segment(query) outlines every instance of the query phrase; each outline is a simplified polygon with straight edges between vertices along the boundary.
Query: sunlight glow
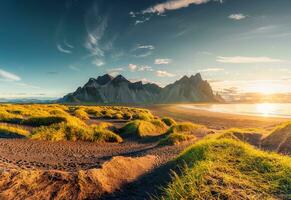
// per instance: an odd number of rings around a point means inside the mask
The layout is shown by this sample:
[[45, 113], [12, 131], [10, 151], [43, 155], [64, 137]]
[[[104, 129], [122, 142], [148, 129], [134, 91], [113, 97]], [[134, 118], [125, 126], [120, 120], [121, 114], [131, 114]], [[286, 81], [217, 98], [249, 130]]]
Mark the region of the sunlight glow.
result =
[[273, 112], [275, 109], [274, 105], [269, 103], [263, 103], [261, 104], [257, 104], [256, 106], [256, 110], [257, 112], [262, 114], [264, 116], [268, 116], [273, 113]]

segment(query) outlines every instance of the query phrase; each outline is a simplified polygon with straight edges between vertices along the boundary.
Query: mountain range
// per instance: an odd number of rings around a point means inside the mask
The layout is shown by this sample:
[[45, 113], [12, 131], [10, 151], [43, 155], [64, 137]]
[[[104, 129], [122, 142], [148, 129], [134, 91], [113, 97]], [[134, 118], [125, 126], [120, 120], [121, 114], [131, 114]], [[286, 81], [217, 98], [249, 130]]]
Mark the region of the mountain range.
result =
[[121, 75], [114, 77], [108, 74], [94, 78], [90, 78], [88, 82], [83, 87], [79, 87], [75, 92], [68, 94], [58, 101], [64, 103], [87, 103], [110, 104], [147, 104], [170, 103], [183, 103], [206, 102], [219, 102], [224, 100], [219, 95], [215, 94], [207, 81], [202, 79], [201, 75], [198, 73], [189, 77], [188, 76], [184, 76], [179, 80], [162, 88], [156, 84], [150, 83], [143, 84], [141, 81], [135, 82], [131, 82]]

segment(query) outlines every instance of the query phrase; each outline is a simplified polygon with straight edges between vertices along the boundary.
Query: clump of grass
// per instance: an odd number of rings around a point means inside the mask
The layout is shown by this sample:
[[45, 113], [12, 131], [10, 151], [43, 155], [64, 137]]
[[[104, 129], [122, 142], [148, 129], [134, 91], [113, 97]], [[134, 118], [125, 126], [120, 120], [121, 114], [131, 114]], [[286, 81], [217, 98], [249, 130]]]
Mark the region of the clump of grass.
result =
[[26, 119], [22, 120], [21, 124], [31, 126], [47, 126], [58, 123], [67, 122], [67, 118], [62, 116], [48, 116], [44, 117], [40, 116], [42, 117], [33, 117]]
[[76, 109], [74, 112], [74, 116], [75, 116], [80, 119], [82, 120], [86, 120], [85, 121], [90, 119], [88, 113], [86, 112], [82, 109]]
[[181, 133], [174, 133], [169, 135], [166, 138], [162, 139], [159, 143], [159, 145], [178, 145], [183, 142], [193, 140], [197, 138], [193, 135]]
[[164, 189], [164, 193], [160, 199], [234, 199], [289, 199], [291, 190], [291, 157], [283, 156], [277, 154], [260, 151], [245, 143], [231, 139], [214, 139], [208, 138], [197, 143], [186, 150], [175, 160], [176, 164], [182, 168], [182, 173], [179, 175], [174, 173], [172, 181]]
[[167, 133], [169, 134], [173, 133], [177, 133], [182, 132], [191, 133], [196, 130], [202, 128], [204, 128], [204, 126], [196, 124], [195, 124], [188, 122], [181, 122], [183, 123], [179, 123], [171, 126], [168, 131]]
[[167, 129], [166, 125], [161, 121], [159, 120], [146, 121], [142, 120], [135, 120], [128, 123], [123, 127], [120, 129], [121, 135], [132, 136], [142, 137], [151, 136], [155, 136], [160, 135], [165, 133]]
[[168, 126], [176, 125], [177, 124], [175, 120], [169, 117], [163, 117], [161, 120]]
[[11, 138], [16, 137], [21, 138], [19, 137], [24, 137], [28, 136], [29, 132], [29, 131], [26, 130], [18, 127], [15, 127], [7, 125], [0, 125], [0, 133], [2, 136], [3, 137]]
[[113, 132], [108, 129], [109, 125], [102, 124], [101, 126], [95, 126], [79, 125], [67, 123], [62, 123], [58, 124], [54, 124], [50, 126], [42, 126], [33, 130], [31, 134], [30, 133], [29, 138], [38, 140], [59, 141], [75, 141], [82, 140], [80, 141], [101, 142], [118, 142], [118, 143], [122, 142], [122, 138]]
[[93, 129], [92, 141], [103, 142], [112, 142], [121, 143], [123, 140], [120, 136], [111, 131], [107, 129], [102, 127], [103, 126], [94, 126]]

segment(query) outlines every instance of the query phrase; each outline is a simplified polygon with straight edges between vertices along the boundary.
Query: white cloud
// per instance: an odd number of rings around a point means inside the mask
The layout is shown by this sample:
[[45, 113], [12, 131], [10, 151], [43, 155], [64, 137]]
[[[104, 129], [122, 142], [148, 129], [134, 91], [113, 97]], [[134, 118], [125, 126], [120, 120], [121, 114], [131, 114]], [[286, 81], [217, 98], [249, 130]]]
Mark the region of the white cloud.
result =
[[98, 66], [96, 67], [100, 67], [104, 65], [105, 64], [104, 61], [103, 61], [100, 59], [94, 59], [92, 62], [92, 64]]
[[152, 45], [137, 45], [137, 47], [133, 48], [131, 51], [133, 52], [133, 56], [141, 58], [139, 57], [146, 57], [152, 54], [152, 51], [156, 48]]
[[129, 70], [133, 72], [138, 71], [153, 71], [152, 67], [145, 65], [140, 65], [140, 66], [133, 64], [129, 64], [128, 66]]
[[244, 14], [240, 13], [235, 13], [237, 14], [232, 14], [228, 16], [229, 19], [236, 20], [236, 21], [245, 19], [246, 17]]
[[242, 64], [259, 63], [279, 63], [286, 62], [286, 61], [278, 59], [276, 59], [268, 57], [246, 57], [240, 56], [228, 57], [218, 56], [216, 60], [218, 62], [225, 63]]
[[208, 68], [204, 69], [198, 70], [198, 72], [211, 72], [224, 71], [224, 69], [222, 68]]
[[146, 49], [153, 50], [156, 48], [152, 45], [138, 45], [137, 49]]
[[119, 74], [121, 74], [119, 73], [125, 70], [122, 68], [114, 68], [112, 69], [106, 70], [108, 71], [106, 72], [112, 76], [117, 76]]
[[3, 79], [1, 80], [10, 81], [19, 81], [22, 79], [17, 75], [4, 70], [0, 69], [0, 80]]
[[57, 44], [57, 48], [60, 52], [64, 53], [69, 54], [73, 53], [70, 51], [72, 50], [64, 49], [61, 44]]
[[162, 14], [166, 12], [167, 11], [172, 10], [176, 10], [182, 8], [188, 7], [189, 5], [194, 4], [198, 5], [201, 4], [207, 3], [211, 0], [169, 0], [167, 1], [148, 8], [147, 9], [142, 11], [143, 14], [149, 13], [153, 13]]
[[155, 64], [158, 65], [170, 64], [172, 61], [172, 59], [164, 58], [166, 59], [158, 58], [160, 59], [155, 59]]
[[166, 71], [163, 71], [160, 70], [156, 71], [156, 76], [161, 77], [173, 77], [177, 75], [170, 73]]
[[150, 20], [150, 17], [145, 18], [140, 20], [136, 20], [135, 22], [135, 25], [141, 24]]
[[130, 72], [131, 70], [132, 72], [137, 70], [137, 65], [133, 64], [129, 64], [128, 69], [129, 67]]

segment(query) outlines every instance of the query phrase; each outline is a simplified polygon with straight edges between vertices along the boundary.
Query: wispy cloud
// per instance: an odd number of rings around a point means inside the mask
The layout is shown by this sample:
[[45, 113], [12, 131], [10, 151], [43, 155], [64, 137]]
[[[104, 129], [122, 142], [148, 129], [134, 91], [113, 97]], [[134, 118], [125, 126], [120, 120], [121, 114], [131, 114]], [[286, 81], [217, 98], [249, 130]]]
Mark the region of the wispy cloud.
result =
[[129, 63], [128, 68], [131, 72], [142, 71], [155, 71], [152, 69], [153, 68], [147, 65], [139, 65], [141, 66], [134, 64], [130, 64]]
[[242, 64], [260, 63], [281, 63], [286, 62], [286, 61], [279, 59], [272, 58], [268, 57], [246, 57], [240, 56], [228, 57], [218, 56], [216, 60], [217, 62], [224, 63]]
[[161, 77], [173, 77], [177, 75], [170, 73], [166, 71], [159, 70], [157, 71], [156, 72], [156, 76]]
[[213, 72], [224, 71], [224, 68], [208, 68], [204, 69], [198, 70], [198, 72]]
[[130, 51], [132, 51], [134, 56], [137, 57], [145, 57], [150, 56], [155, 48], [153, 45], [136, 45], [138, 46], [134, 48]]
[[170, 64], [172, 61], [172, 59], [166, 58], [158, 58], [160, 59], [155, 59], [155, 64], [158, 65], [163, 65]]
[[237, 14], [232, 14], [228, 16], [228, 18], [236, 21], [245, 19], [246, 17], [244, 14], [240, 13], [235, 13]]
[[143, 14], [149, 13], [153, 13], [162, 14], [166, 12], [166, 11], [175, 10], [188, 7], [189, 6], [192, 4], [196, 4], [197, 5], [207, 3], [211, 0], [169, 0], [163, 3], [155, 4], [157, 5], [148, 8], [142, 11]]
[[68, 54], [71, 54], [73, 52], [71, 50], [67, 49], [64, 48], [61, 44], [57, 44], [57, 48], [60, 52]]
[[0, 80], [11, 81], [19, 81], [22, 79], [17, 75], [12, 73], [4, 70], [2, 69], [0, 69]]
[[98, 67], [100, 67], [104, 65], [105, 64], [103, 60], [101, 59], [96, 58], [96, 60], [95, 58], [92, 62], [92, 64]]

